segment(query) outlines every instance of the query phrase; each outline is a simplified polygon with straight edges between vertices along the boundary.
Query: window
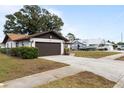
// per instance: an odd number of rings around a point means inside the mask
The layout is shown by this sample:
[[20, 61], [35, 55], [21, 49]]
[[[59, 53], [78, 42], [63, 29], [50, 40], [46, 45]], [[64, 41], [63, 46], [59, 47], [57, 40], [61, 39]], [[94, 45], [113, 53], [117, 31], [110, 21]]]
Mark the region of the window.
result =
[[11, 44], [11, 49], [12, 47], [12, 42]]
[[22, 46], [24, 46], [24, 43], [22, 41]]
[[31, 48], [34, 41], [30, 41], [31, 46]]
[[16, 42], [16, 47], [18, 47], [18, 42]]
[[9, 48], [9, 44], [7, 43], [6, 47]]

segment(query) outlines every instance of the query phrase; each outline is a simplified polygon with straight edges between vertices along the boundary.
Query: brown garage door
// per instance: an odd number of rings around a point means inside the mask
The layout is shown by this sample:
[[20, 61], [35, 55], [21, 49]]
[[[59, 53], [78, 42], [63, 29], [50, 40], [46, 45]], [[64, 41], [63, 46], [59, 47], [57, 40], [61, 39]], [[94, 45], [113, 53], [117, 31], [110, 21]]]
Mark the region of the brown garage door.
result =
[[54, 55], [60, 55], [61, 53], [61, 44], [59, 43], [55, 43], [41, 42], [36, 42], [36, 46], [39, 50], [39, 56], [43, 56]]

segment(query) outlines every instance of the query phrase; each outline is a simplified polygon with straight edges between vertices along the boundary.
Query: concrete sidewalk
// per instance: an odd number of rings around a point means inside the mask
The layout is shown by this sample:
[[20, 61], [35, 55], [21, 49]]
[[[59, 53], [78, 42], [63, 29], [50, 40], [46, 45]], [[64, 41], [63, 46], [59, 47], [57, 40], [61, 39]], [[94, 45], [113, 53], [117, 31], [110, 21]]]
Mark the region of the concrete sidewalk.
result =
[[3, 85], [0, 87], [7, 88], [29, 88], [37, 86], [37, 85], [46, 84], [51, 81], [52, 81], [63, 78], [64, 77], [68, 76], [73, 75], [82, 71], [84, 70], [80, 69], [79, 69], [72, 66], [67, 66], [65, 67], [64, 67], [57, 69], [44, 72], [28, 76], [20, 78], [14, 80], [6, 81], [8, 82], [4, 82], [0, 85]]
[[112, 59], [113, 60], [118, 58], [124, 56], [124, 53], [119, 53], [121, 54], [117, 54], [104, 57], [98, 59]]

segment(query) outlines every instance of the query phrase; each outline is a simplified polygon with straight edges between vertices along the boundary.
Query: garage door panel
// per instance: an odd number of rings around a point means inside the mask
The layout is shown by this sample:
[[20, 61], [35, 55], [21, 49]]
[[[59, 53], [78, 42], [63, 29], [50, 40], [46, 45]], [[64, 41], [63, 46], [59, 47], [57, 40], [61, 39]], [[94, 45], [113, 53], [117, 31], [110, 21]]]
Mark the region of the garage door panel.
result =
[[42, 42], [36, 42], [36, 46], [39, 50], [39, 56], [43, 56], [54, 55], [60, 55], [61, 53], [61, 44], [60, 43], [56, 43]]

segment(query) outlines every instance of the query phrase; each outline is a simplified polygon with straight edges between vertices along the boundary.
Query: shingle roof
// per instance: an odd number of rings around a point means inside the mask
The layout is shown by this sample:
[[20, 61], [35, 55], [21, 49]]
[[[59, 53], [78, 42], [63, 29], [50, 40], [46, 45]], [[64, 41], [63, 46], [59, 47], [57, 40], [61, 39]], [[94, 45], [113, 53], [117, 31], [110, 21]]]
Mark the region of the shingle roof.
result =
[[[68, 41], [66, 38], [54, 31], [45, 31], [43, 32], [37, 33], [32, 35], [28, 35], [16, 34], [6, 34], [7, 37], [8, 36], [11, 40], [16, 41], [17, 41], [29, 39], [39, 35], [43, 35], [47, 33], [53, 33], [60, 37], [62, 40]], [[6, 39], [6, 37], [5, 37], [3, 41], [4, 43]]]
[[14, 41], [20, 39], [30, 37], [28, 35], [16, 34], [7, 34], [7, 35], [10, 39]]

